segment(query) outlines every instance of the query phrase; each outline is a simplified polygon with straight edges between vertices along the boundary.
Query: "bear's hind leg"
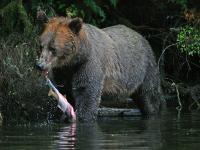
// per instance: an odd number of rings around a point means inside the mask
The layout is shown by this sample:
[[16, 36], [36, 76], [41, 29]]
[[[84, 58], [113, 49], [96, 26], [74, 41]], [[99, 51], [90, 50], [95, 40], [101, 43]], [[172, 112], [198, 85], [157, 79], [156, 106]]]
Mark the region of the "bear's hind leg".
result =
[[143, 93], [141, 101], [142, 101], [142, 104], [140, 104], [144, 106], [140, 106], [141, 111], [143, 115], [149, 115], [158, 114], [158, 113], [160, 110], [160, 100], [156, 94], [155, 96], [152, 92], [154, 91], [149, 91], [145, 93]]
[[140, 90], [141, 100], [140, 98], [139, 106], [141, 110], [142, 114], [146, 115], [150, 115], [159, 113], [161, 105], [162, 97], [161, 89], [160, 84], [160, 80], [157, 68], [152, 66], [150, 67], [148, 67], [147, 73], [142, 85], [141, 84]]

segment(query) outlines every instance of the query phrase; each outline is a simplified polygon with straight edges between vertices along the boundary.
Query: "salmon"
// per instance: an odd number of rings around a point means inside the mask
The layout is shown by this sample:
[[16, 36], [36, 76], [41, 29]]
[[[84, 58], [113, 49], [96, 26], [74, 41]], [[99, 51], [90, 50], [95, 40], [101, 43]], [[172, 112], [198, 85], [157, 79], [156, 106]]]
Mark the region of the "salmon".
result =
[[56, 100], [57, 98], [58, 104], [58, 109], [59, 107], [66, 116], [67, 118], [68, 119], [73, 122], [76, 120], [76, 114], [73, 107], [67, 100], [65, 96], [63, 96], [53, 84], [49, 78], [47, 77], [46, 76], [47, 83], [50, 88], [50, 90], [48, 94], [48, 96], [53, 96]]

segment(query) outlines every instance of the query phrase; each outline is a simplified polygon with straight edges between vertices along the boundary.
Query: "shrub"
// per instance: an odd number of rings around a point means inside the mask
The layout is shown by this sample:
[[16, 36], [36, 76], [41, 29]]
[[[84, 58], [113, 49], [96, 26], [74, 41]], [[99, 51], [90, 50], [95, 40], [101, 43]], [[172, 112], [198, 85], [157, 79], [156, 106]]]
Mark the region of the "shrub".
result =
[[194, 26], [187, 25], [182, 27], [181, 26], [180, 31], [177, 37], [178, 47], [178, 49], [180, 49], [182, 53], [183, 52], [187, 53], [187, 54], [192, 56], [195, 55], [200, 55], [200, 30]]

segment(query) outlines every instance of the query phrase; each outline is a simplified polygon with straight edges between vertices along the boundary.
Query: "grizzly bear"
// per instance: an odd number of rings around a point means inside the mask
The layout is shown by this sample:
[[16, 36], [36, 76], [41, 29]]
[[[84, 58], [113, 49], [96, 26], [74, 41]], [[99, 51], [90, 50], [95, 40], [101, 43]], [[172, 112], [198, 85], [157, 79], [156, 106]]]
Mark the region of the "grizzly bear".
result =
[[100, 104], [102, 95], [105, 94], [109, 95], [116, 94], [118, 95], [125, 94], [132, 96], [136, 91], [140, 94], [140, 98], [136, 100], [139, 108], [144, 115], [156, 114], [159, 112], [162, 100], [158, 67], [152, 50], [147, 40], [138, 33], [131, 29], [123, 25], [118, 25], [100, 29], [92, 25], [83, 23], [80, 18], [74, 18], [55, 17], [47, 19], [42, 33], [40, 37], [40, 54], [37, 65], [40, 70], [54, 80], [58, 87], [63, 86], [60, 91], [68, 97], [71, 96], [73, 100], [71, 103], [75, 108], [78, 120], [89, 121], [96, 119], [98, 108]]

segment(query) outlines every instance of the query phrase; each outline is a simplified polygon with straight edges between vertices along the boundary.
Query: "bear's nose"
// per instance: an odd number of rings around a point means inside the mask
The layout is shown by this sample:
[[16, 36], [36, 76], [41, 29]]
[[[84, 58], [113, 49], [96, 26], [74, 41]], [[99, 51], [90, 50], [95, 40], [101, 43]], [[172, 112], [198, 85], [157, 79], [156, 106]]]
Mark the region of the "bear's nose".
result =
[[37, 69], [41, 71], [45, 70], [44, 69], [44, 66], [41, 64], [37, 63], [36, 65], [36, 69]]

